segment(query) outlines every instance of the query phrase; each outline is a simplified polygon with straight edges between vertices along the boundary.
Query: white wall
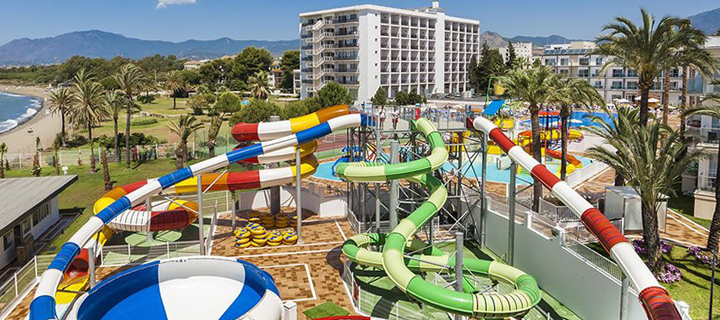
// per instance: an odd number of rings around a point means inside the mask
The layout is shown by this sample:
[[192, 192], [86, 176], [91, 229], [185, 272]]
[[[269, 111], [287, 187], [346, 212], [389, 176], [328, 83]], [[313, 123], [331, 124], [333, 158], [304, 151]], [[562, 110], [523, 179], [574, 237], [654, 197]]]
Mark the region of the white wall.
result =
[[59, 221], [60, 216], [59, 215], [59, 210], [58, 201], [57, 197], [51, 200], [49, 204], [49, 215], [44, 219], [37, 225], [36, 225], [31, 228], [31, 232], [34, 238], [37, 239], [50, 227]]
[[[313, 183], [309, 189], [302, 188], [302, 208], [313, 211], [322, 217], [344, 216], [347, 209], [346, 196], [330, 196], [325, 194], [323, 187], [317, 187]], [[241, 210], [246, 210], [264, 208], [270, 207], [270, 189], [257, 191], [241, 193], [239, 197]], [[295, 206], [296, 187], [292, 186], [280, 187], [281, 195], [281, 206]]]
[[[550, 239], [535, 231], [518, 224], [515, 229], [515, 245], [514, 266], [535, 277], [540, 287], [585, 320], [598, 320], [619, 319], [621, 283], [616, 279], [592, 265], [568, 249], [562, 246], [557, 238]], [[507, 254], [508, 218], [488, 209], [488, 215], [486, 219], [486, 238], [485, 245], [496, 254], [501, 256]], [[630, 293], [627, 319], [647, 319], [637, 297], [637, 293]], [[474, 213], [475, 221], [479, 221], [479, 207]]]
[[360, 83], [357, 100], [360, 103], [370, 102], [380, 85], [380, 26], [381, 14], [377, 11], [361, 11], [359, 14], [359, 49], [358, 56], [361, 57], [358, 65], [359, 73], [359, 83]]

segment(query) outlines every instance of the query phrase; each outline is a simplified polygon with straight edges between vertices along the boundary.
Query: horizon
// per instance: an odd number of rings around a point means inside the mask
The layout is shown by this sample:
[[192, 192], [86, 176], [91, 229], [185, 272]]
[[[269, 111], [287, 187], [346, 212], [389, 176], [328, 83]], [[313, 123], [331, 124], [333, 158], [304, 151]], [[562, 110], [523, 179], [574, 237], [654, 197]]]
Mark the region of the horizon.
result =
[[[0, 34], [0, 46], [14, 40], [24, 38], [34, 39], [53, 37], [64, 33], [98, 30], [144, 40], [180, 42], [191, 40], [214, 40], [225, 38], [236, 40], [264, 40], [273, 41], [298, 39], [298, 15], [303, 12], [370, 3], [389, 7], [410, 8], [430, 5], [430, 1], [396, 1], [382, 0], [372, 1], [340, 0], [329, 6], [320, 1], [311, 0], [300, 3], [282, 0], [273, 4], [261, 3], [220, 2], [208, 0], [131, 0], [124, 2], [93, 2], [89, 0], [73, 0], [82, 6], [69, 6], [50, 0], [39, 0], [32, 3], [22, 2], [6, 3], [0, 15], [0, 28], [6, 31]], [[528, 0], [519, 0], [512, 3], [496, 3], [491, 6], [486, 4], [459, 0], [439, 1], [448, 15], [480, 20], [481, 32], [492, 31], [508, 38], [517, 36], [542, 37], [557, 35], [572, 39], [594, 39], [600, 32], [603, 25], [610, 22], [615, 16], [624, 15], [635, 21], [639, 18], [639, 7], [644, 7], [658, 18], [667, 15], [686, 17], [720, 7], [716, 0], [696, 0], [692, 6], [675, 1], [659, 0], [650, 2], [611, 0], [600, 3], [578, 3], [567, 0], [557, 0], [550, 3], [538, 3]], [[36, 19], [28, 25], [28, 15]], [[261, 28], [247, 28], [251, 23]], [[256, 34], [257, 29], [264, 31], [262, 35]], [[192, 18], [198, 21], [188, 23]], [[128, 24], [128, 14], [132, 20]], [[508, 12], [514, 15], [508, 18]]]

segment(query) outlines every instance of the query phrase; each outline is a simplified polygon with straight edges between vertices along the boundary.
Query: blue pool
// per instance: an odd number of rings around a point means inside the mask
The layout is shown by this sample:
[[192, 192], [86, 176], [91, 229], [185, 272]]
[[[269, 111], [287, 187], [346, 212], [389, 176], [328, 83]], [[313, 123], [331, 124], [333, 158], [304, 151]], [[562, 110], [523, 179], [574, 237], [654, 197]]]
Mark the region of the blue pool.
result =
[[[488, 162], [488, 170], [486, 178], [489, 181], [507, 183], [510, 181], [510, 169], [499, 170], [496, 164], [490, 161]], [[313, 177], [335, 181], [340, 181], [342, 180], [332, 175], [332, 168], [335, 162], [327, 162], [323, 163], [320, 163]], [[475, 177], [480, 178], [482, 171], [482, 164], [478, 162], [472, 166], [472, 169], [468, 163], [463, 165], [463, 171], [466, 177], [475, 178]], [[552, 159], [547, 161], [546, 165], [551, 172], [556, 173], [559, 171], [560, 161], [556, 159]], [[517, 176], [517, 184], [527, 184], [532, 182], [531, 176], [524, 171]], [[576, 158], [582, 162], [584, 167], [592, 163], [592, 160], [584, 157], [576, 156]], [[442, 167], [447, 173], [454, 169], [457, 165], [453, 166], [451, 163], [447, 163]]]
[[[595, 126], [599, 126], [598, 124], [592, 121], [591, 117], [595, 116], [601, 119], [605, 122], [613, 126], [613, 122], [611, 116], [605, 113], [601, 112], [595, 112], [591, 113], [582, 111], [575, 111], [571, 116], [570, 127], [580, 127]], [[550, 126], [555, 127], [559, 127], [559, 117], [551, 117], [549, 120]], [[540, 122], [541, 126], [545, 126], [548, 121], [548, 117], [541, 117]], [[530, 126], [530, 120], [526, 120], [522, 122], [522, 125]]]

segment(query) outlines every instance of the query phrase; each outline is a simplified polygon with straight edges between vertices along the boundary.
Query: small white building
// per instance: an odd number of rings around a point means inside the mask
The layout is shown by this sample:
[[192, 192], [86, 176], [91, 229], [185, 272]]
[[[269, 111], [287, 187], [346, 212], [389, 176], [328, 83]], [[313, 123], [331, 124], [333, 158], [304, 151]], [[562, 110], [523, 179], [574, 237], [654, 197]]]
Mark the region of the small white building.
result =
[[[515, 51], [516, 58], [523, 58], [529, 63], [533, 63], [533, 46], [531, 42], [516, 42], [511, 44]], [[502, 47], [498, 49], [503, 58], [503, 59], [506, 64], [509, 59], [509, 53], [508, 46]]]
[[0, 203], [2, 203], [2, 210], [0, 210], [0, 235], [2, 235], [2, 249], [0, 253], [0, 268], [8, 266], [16, 257], [20, 263], [28, 262], [35, 254], [34, 242], [47, 230], [60, 220], [58, 200], [57, 196], [70, 185], [78, 180], [76, 175], [67, 176], [52, 176], [32, 178], [18, 178], [0, 179]]

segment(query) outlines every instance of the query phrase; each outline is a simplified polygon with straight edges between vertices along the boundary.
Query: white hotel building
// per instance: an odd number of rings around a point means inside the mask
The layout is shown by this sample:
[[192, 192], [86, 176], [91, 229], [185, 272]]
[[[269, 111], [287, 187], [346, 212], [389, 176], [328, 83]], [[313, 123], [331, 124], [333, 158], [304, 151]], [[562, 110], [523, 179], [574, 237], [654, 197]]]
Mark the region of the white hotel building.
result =
[[415, 91], [422, 95], [461, 93], [469, 89], [467, 71], [472, 55], [479, 53], [479, 21], [447, 16], [437, 1], [433, 1], [432, 6], [418, 9], [401, 9], [372, 5], [360, 5], [300, 14], [301, 60], [301, 98], [311, 97], [328, 83], [333, 81], [347, 86], [357, 103], [369, 102], [379, 88], [383, 87], [391, 99], [400, 91], [410, 92]]

